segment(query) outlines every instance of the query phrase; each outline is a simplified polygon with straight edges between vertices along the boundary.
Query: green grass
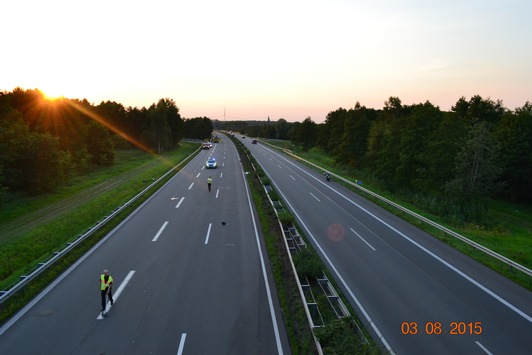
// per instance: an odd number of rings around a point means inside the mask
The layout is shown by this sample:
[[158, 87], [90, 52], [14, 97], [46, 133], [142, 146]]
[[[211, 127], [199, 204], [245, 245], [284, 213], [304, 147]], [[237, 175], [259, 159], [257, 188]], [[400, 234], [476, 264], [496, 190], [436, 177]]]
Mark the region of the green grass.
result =
[[[266, 196], [259, 179], [255, 178], [255, 174], [248, 174], [247, 177], [254, 203], [256, 207], [269, 258], [270, 264], [277, 288], [277, 293], [282, 309], [291, 349], [293, 354], [312, 354], [316, 353], [316, 349], [313, 338], [299, 294], [293, 273], [286, 252], [283, 239], [284, 238], [278, 224], [275, 213]], [[242, 163], [246, 171], [252, 171], [251, 163], [238, 140], [233, 140], [237, 148], [240, 152]]]
[[[66, 243], [75, 239], [112, 212], [143, 190], [152, 179], [157, 179], [175, 165], [197, 149], [197, 144], [183, 144], [180, 149], [160, 156], [152, 156], [146, 153], [132, 152], [121, 152], [116, 165], [105, 169], [101, 169], [86, 176], [78, 178], [77, 182], [60, 190], [56, 195], [50, 194], [39, 197], [22, 197], [3, 206], [3, 211], [9, 211], [0, 223], [0, 228], [11, 232], [3, 234], [0, 243], [0, 289], [4, 289], [18, 280], [20, 276], [26, 274], [40, 262], [48, 259], [54, 251], [63, 249]], [[45, 213], [54, 217], [44, 223], [34, 223], [34, 226], [18, 223], [27, 219], [32, 220], [44, 218], [39, 210], [47, 208]], [[63, 208], [65, 203], [56, 203], [72, 197], [72, 204], [67, 208]], [[113, 179], [117, 182], [108, 185], [106, 189], [97, 189], [100, 185]], [[85, 192], [93, 187], [97, 187], [88, 194]]]
[[[419, 214], [464, 236], [528, 268], [532, 268], [532, 206], [524, 206], [493, 200], [485, 201], [490, 215], [489, 223], [481, 224], [462, 224], [425, 211], [393, 194], [381, 188], [378, 181], [367, 175], [343, 166], [338, 166], [324, 151], [314, 148], [306, 152], [300, 150], [288, 143], [284, 143], [283, 148], [288, 147], [295, 154], [353, 182], [357, 179], [363, 181], [363, 186], [385, 198], [395, 202], [414, 212]], [[349, 188], [431, 234], [441, 240], [532, 291], [532, 278], [481, 252], [451, 236], [445, 235], [440, 231], [404, 213], [357, 189], [345, 184]], [[272, 141], [271, 144], [277, 145], [277, 141]]]
[[[311, 353], [310, 349], [315, 349], [302, 301], [299, 294], [284, 241], [284, 236], [279, 226], [279, 222], [262, 186], [260, 181], [249, 174], [247, 178], [253, 194], [253, 198], [258, 212], [279, 296], [291, 345], [292, 353], [297, 354], [307, 354]], [[341, 334], [333, 338], [323, 338], [326, 346], [325, 354], [345, 354], [349, 353], [364, 354], [380, 354], [381, 352], [374, 343], [366, 344], [364, 337], [371, 339], [363, 327], [364, 336], [357, 334], [357, 330], [345, 326]], [[310, 252], [310, 258], [303, 255], [304, 263], [311, 274], [317, 274], [321, 276], [323, 269], [331, 278], [322, 262], [314, 252]], [[321, 297], [319, 301], [321, 305], [320, 310], [324, 309], [327, 320], [336, 319], [336, 315], [333, 316], [333, 311], [330, 307], [326, 298]], [[233, 140], [238, 149], [242, 151], [242, 164], [248, 164], [248, 157], [245, 148], [239, 140]], [[322, 329], [322, 335], [337, 331], [337, 322], [328, 322]], [[266, 176], [252, 156], [249, 159], [257, 169], [256, 176], [262, 177]], [[356, 314], [340, 292], [338, 292], [344, 303], [351, 313]], [[290, 213], [286, 212], [299, 230], [301, 230]], [[355, 318], [349, 318], [348, 322], [356, 322], [361, 323]], [[303, 234], [301, 236], [307, 240], [308, 248], [312, 248], [308, 242], [308, 238]], [[269, 193], [271, 199], [275, 191]], [[334, 285], [336, 290], [339, 290], [338, 286]]]
[[[160, 159], [139, 150], [125, 150], [116, 152], [115, 164], [105, 168], [101, 167], [96, 169], [88, 174], [76, 177], [65, 186], [61, 187], [55, 192], [34, 197], [22, 195], [18, 193], [8, 195], [6, 204], [2, 206], [2, 213], [0, 216], [0, 225], [10, 221], [22, 215], [45, 207], [53, 203], [63, 200], [89, 188], [95, 186], [123, 173], [151, 165]], [[183, 149], [188, 149], [184, 143]]]
[[[121, 152], [120, 157], [113, 167], [101, 169], [80, 179], [79, 185], [66, 187], [57, 195], [62, 195], [62, 201], [71, 197], [79, 197], [83, 199], [83, 203], [54, 219], [53, 222], [41, 225], [35, 231], [16, 237], [5, 238], [0, 247], [0, 269], [3, 273], [6, 266], [12, 269], [12, 274], [0, 282], [2, 289], [30, 270], [41, 260], [46, 260], [54, 249], [75, 238], [77, 234], [72, 232], [77, 230], [84, 231], [95, 224], [100, 218], [132, 198], [147, 186], [143, 180], [157, 179], [177, 164], [183, 161], [198, 148], [198, 144], [182, 144], [179, 149], [159, 156], [152, 156], [137, 152]], [[0, 308], [0, 324], [9, 318], [91, 248], [160, 187], [174, 175], [171, 174], [159, 182], [134, 203], [123, 210], [114, 218], [47, 269], [18, 292], [3, 303]], [[33, 206], [43, 206], [47, 208], [61, 198], [50, 195], [30, 199]], [[117, 178], [120, 183], [103, 191], [91, 192], [88, 199], [86, 192], [93, 187]], [[20, 212], [23, 208], [19, 208], [18, 217], [10, 217], [15, 221], [35, 211], [29, 207], [25, 214]], [[27, 264], [21, 263], [21, 258], [29, 260]], [[17, 201], [11, 206], [23, 203]], [[173, 171], [178, 172], [183, 165]], [[34, 255], [29, 258], [25, 254]], [[11, 262], [18, 267], [12, 267]]]
[[15, 295], [3, 302], [0, 308], [0, 324], [2, 324], [20, 309], [26, 305], [30, 301], [56, 278], [88, 251], [102, 238], [106, 235], [125, 218], [131, 213], [155, 191], [147, 193], [137, 201], [120, 212], [119, 215], [104, 226], [93, 235], [83, 241], [75, 248], [61, 258], [55, 263], [41, 273]]

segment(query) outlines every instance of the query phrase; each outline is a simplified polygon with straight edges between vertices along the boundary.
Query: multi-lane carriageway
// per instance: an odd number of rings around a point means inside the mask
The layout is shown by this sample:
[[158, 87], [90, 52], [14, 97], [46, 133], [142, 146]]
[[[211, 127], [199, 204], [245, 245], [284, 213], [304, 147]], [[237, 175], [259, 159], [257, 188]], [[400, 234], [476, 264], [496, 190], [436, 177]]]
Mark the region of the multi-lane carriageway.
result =
[[[203, 151], [135, 212], [19, 313], [0, 328], [0, 354], [257, 354], [290, 353], [285, 330], [256, 217], [235, 147], [227, 138], [211, 150]], [[267, 147], [240, 137], [268, 175], [331, 272], [342, 291], [372, 335], [385, 351], [401, 354], [529, 354], [532, 347], [532, 295], [526, 290], [335, 183], [326, 181], [320, 173], [311, 170]], [[106, 318], [100, 318], [99, 276], [103, 268], [109, 269], [115, 280], [115, 303]], [[218, 159], [219, 168], [205, 171], [204, 164], [210, 154]], [[213, 189], [209, 194], [206, 181], [210, 174], [213, 179]]]
[[[229, 142], [201, 152], [163, 187], [18, 314], [0, 327], [0, 354], [289, 354], [290, 350], [260, 231], [235, 145]], [[104, 268], [109, 270], [115, 281], [115, 302], [104, 319], [100, 313], [99, 276]], [[218, 159], [218, 168], [205, 170], [205, 162], [210, 155]], [[211, 193], [207, 188], [207, 178], [210, 174], [214, 180]]]
[[330, 270], [343, 293], [356, 311], [359, 318], [385, 350], [398, 354], [532, 354], [532, 293], [370, 202], [332, 181], [328, 182], [321, 173], [312, 170], [264, 144], [252, 144], [249, 139], [239, 137], [273, 182], [274, 187], [297, 218], [298, 223]]

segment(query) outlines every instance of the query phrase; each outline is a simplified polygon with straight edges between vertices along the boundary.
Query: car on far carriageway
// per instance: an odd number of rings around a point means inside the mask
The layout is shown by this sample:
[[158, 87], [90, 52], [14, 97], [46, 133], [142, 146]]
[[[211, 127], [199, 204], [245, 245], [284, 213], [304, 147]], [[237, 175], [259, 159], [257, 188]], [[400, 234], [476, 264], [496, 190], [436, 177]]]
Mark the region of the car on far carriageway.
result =
[[252, 144], [257, 144], [257, 140], [255, 139], [253, 139], [252, 142]]
[[211, 157], [206, 162], [206, 168], [208, 169], [213, 168], [213, 169], [217, 168], [217, 163], [215, 158]]

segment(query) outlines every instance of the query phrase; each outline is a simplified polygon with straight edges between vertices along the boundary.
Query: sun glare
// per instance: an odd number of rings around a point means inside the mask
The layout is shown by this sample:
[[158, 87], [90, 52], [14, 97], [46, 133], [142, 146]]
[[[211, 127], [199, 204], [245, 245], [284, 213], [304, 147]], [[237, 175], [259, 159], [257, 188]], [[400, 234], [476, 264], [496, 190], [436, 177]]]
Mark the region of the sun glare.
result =
[[44, 98], [49, 101], [55, 101], [59, 99], [64, 97], [64, 94], [61, 89], [48, 86], [44, 86], [42, 89], [40, 88], [41, 93], [42, 93]]
[[48, 91], [44, 92], [43, 91], [44, 98], [49, 101], [55, 101], [60, 98], [64, 96], [61, 95], [52, 93]]

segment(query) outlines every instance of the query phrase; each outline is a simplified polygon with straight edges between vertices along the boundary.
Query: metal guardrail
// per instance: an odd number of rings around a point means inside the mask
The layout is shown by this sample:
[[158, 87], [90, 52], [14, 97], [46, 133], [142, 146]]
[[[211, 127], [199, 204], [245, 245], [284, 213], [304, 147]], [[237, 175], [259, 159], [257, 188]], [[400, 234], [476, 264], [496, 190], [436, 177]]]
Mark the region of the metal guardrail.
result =
[[[436, 228], [441, 231], [458, 239], [480, 251], [508, 265], [509, 267], [517, 269], [527, 275], [532, 277], [532, 271], [526, 267], [475, 242], [443, 226], [404, 207], [354, 183], [353, 182], [333, 173], [328, 173], [332, 176], [390, 205], [424, 222]], [[294, 154], [289, 149], [280, 148], [263, 141], [262, 142], [276, 149], [280, 149], [287, 154], [322, 171], [327, 171], [327, 170]]]
[[45, 262], [39, 263], [36, 269], [35, 269], [28, 275], [21, 276], [19, 282], [7, 290], [0, 291], [0, 306], [9, 298], [24, 287], [31, 281], [74, 248], [83, 241], [89, 237], [103, 226], [123, 210], [135, 202], [144, 194], [178, 167], [182, 164], [190, 159], [189, 158], [201, 150], [199, 148], [189, 155], [182, 161], [176, 165], [156, 180], [155, 180], [130, 200], [116, 209], [102, 220], [98, 222], [85, 233], [77, 237], [74, 241], [66, 243], [66, 247], [59, 251], [53, 252], [53, 256]]

